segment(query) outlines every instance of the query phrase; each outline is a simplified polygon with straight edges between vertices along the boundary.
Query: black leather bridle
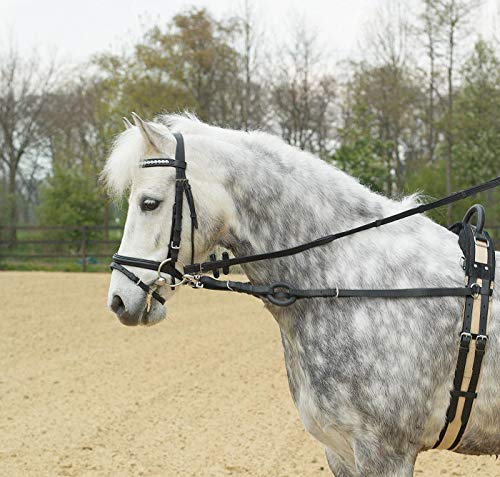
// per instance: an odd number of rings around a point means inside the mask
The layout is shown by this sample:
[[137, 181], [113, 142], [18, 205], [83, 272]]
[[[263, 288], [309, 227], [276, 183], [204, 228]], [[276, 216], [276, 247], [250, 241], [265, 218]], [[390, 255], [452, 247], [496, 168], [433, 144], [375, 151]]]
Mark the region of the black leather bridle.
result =
[[[176, 265], [179, 261], [179, 252], [181, 244], [183, 201], [185, 195], [189, 207], [191, 222], [191, 263], [193, 263], [195, 252], [194, 232], [198, 227], [195, 205], [190, 185], [185, 173], [187, 166], [185, 159], [185, 150], [183, 137], [180, 133], [175, 133], [176, 144], [175, 159], [167, 158], [154, 158], [146, 159], [140, 162], [140, 168], [165, 167], [172, 167], [176, 169], [175, 190], [175, 196], [172, 213], [172, 223], [167, 258], [160, 262], [117, 254], [113, 254], [113, 261], [109, 267], [122, 273], [147, 293], [146, 307], [148, 312], [152, 297], [162, 304], [166, 301], [156, 290], [167, 283], [162, 274], [171, 275], [169, 287], [174, 288], [186, 282], [186, 275], [177, 269]], [[151, 283], [147, 284], [124, 266], [131, 266], [156, 271], [159, 276]]]

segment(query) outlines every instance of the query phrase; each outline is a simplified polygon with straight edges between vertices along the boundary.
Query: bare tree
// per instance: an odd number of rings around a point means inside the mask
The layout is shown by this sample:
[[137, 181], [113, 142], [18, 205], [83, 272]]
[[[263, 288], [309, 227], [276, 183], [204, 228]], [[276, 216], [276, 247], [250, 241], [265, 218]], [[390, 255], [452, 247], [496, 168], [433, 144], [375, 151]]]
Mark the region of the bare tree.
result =
[[50, 157], [54, 168], [59, 167], [77, 170], [84, 175], [95, 179], [96, 194], [101, 194], [104, 211], [103, 217], [105, 227], [104, 232], [107, 237], [111, 211], [109, 202], [104, 191], [100, 186], [98, 179], [109, 150], [109, 139], [121, 131], [123, 127], [119, 108], [121, 104], [116, 104], [114, 82], [94, 75], [85, 75], [83, 71], [74, 71], [74, 79], [53, 92], [43, 115], [44, 122], [50, 122], [51, 126], [45, 133], [50, 150]]
[[[435, 38], [435, 45], [439, 46], [440, 51], [435, 57], [440, 59], [441, 65], [445, 72], [446, 81], [445, 106], [445, 119], [442, 130], [444, 135], [446, 148], [445, 153], [446, 169], [446, 190], [449, 195], [453, 189], [453, 158], [454, 136], [454, 104], [456, 73], [460, 66], [457, 60], [457, 53], [463, 44], [464, 40], [470, 33], [469, 29], [473, 19], [473, 15], [481, 4], [481, 0], [424, 0], [428, 22], [427, 29], [432, 31]], [[450, 204], [447, 209], [447, 219], [451, 222], [452, 208]]]
[[279, 60], [272, 90], [271, 104], [282, 136], [288, 143], [318, 153], [321, 157], [326, 158], [328, 139], [332, 137], [334, 118], [334, 103], [336, 96], [336, 83], [332, 75], [325, 72], [316, 36], [308, 32], [304, 24], [299, 24], [295, 29], [292, 47], [284, 48], [277, 56]]
[[240, 54], [242, 65], [243, 87], [241, 93], [241, 104], [242, 127], [246, 130], [262, 127], [266, 119], [266, 112], [265, 107], [267, 95], [261, 86], [262, 81], [261, 74], [261, 61], [263, 46], [264, 32], [262, 26], [257, 19], [255, 4], [250, 0], [244, 0], [238, 18], [242, 29]]
[[407, 15], [407, 2], [392, 0], [382, 5], [376, 12], [373, 21], [366, 26], [365, 38], [362, 46], [364, 61], [358, 64], [353, 84], [357, 95], [356, 102], [362, 103], [373, 120], [372, 135], [385, 144], [387, 177], [386, 191], [390, 194], [394, 192], [401, 193], [403, 189], [405, 171], [414, 153], [417, 122], [415, 116], [418, 105], [418, 88], [411, 70], [413, 59], [411, 55], [411, 38], [409, 22]]
[[388, 0], [376, 9], [373, 20], [366, 25], [363, 49], [365, 59], [374, 66], [381, 66], [390, 64], [395, 68], [401, 68], [406, 67], [410, 59], [411, 43], [410, 26], [408, 16], [408, 3], [404, 0]]
[[424, 10], [419, 16], [420, 24], [416, 29], [417, 35], [422, 38], [422, 42], [428, 61], [428, 69], [427, 76], [428, 80], [426, 114], [425, 120], [427, 132], [426, 136], [427, 162], [433, 162], [437, 143], [437, 131], [436, 124], [438, 85], [437, 56], [439, 53], [439, 40], [437, 29], [436, 20], [434, 17], [432, 8], [429, 1], [424, 0]]
[[21, 180], [20, 173], [20, 167], [23, 160], [36, 151], [40, 149], [44, 141], [43, 128], [39, 120], [46, 106], [56, 79], [56, 69], [54, 60], [44, 67], [39, 57], [35, 53], [28, 59], [23, 59], [19, 51], [11, 46], [6, 53], [0, 56], [0, 158], [5, 167], [7, 175], [7, 184], [8, 222], [12, 227], [9, 239], [12, 246], [15, 242], [19, 208], [17, 202], [18, 185]]

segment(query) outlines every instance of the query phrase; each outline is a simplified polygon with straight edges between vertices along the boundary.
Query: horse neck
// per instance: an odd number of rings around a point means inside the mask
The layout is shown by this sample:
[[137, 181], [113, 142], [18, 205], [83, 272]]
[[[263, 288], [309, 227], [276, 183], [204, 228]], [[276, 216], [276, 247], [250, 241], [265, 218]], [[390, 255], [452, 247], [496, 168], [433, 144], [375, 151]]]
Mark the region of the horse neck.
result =
[[[290, 247], [382, 217], [391, 206], [393, 202], [372, 192], [344, 173], [307, 153], [286, 146], [272, 147], [247, 141], [245, 154], [229, 155], [226, 159], [226, 171], [224, 186], [233, 201], [235, 212], [221, 245], [228, 248], [237, 256], [264, 252]], [[335, 278], [336, 264], [346, 244], [344, 240], [342, 245], [327, 246], [282, 259], [267, 260], [243, 266], [244, 271], [254, 283], [285, 280], [295, 284], [300, 279], [300, 285], [326, 283]]]

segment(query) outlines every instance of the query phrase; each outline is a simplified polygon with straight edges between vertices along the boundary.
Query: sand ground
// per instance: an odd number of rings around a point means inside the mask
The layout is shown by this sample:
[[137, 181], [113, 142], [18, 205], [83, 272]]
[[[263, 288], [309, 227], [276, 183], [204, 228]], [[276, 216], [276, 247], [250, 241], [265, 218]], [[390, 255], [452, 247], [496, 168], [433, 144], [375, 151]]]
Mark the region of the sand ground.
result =
[[[308, 477], [329, 475], [321, 445], [304, 431], [289, 394], [277, 325], [258, 300], [247, 297], [184, 289], [171, 301], [169, 319], [152, 328], [126, 328], [106, 309], [105, 302], [109, 276], [102, 274], [0, 272], [0, 476], [211, 476]], [[445, 452], [427, 452], [418, 457], [415, 476], [500, 476], [500, 462], [493, 457], [468, 457]]]

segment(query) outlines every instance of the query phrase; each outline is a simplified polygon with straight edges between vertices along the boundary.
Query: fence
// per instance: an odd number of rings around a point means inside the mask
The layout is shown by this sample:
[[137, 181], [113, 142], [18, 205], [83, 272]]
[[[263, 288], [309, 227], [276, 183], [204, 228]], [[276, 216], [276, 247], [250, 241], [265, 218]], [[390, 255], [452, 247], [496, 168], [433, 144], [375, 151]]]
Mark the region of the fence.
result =
[[490, 234], [491, 233], [492, 238], [495, 243], [496, 250], [499, 250], [500, 246], [500, 224], [496, 226], [486, 227]]
[[[87, 272], [89, 264], [94, 264], [96, 258], [105, 258], [107, 264], [111, 256], [118, 248], [121, 238], [122, 226], [84, 226], [17, 226], [16, 229], [18, 237], [13, 245], [11, 238], [5, 238], [6, 233], [12, 231], [13, 227], [7, 226], [0, 226], [0, 269], [5, 268], [1, 265], [5, 260], [14, 261], [41, 260], [52, 261], [56, 259], [68, 259], [81, 265], [81, 271]], [[500, 240], [500, 225], [487, 227], [489, 231], [498, 244]], [[55, 239], [46, 237], [54, 233], [60, 233], [73, 238]]]
[[[15, 226], [17, 239], [13, 240], [8, 235], [15, 228], [11, 226], [0, 226], [0, 267], [3, 268], [1, 264], [7, 260], [11, 263], [15, 261], [23, 261], [38, 260], [49, 261], [57, 259], [67, 259], [81, 264], [81, 270], [85, 272], [90, 264], [98, 258], [105, 258], [109, 259], [119, 246], [122, 230], [122, 226], [89, 226], [85, 225], [65, 226], [23, 226]], [[50, 238], [56, 235], [62, 235], [70, 238]]]

